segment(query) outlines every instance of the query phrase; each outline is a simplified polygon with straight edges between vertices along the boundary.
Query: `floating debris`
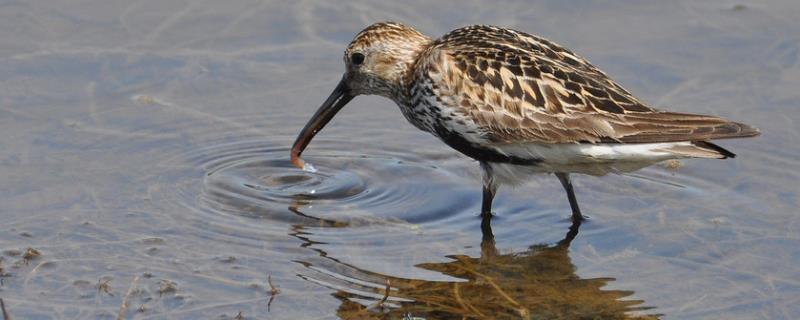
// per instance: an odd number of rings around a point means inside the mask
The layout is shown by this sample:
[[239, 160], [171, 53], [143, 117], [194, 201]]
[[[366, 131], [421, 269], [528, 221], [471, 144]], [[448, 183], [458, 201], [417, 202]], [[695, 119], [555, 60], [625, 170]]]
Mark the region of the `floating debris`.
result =
[[37, 250], [33, 248], [30, 247], [26, 249], [26, 250], [22, 257], [23, 259], [23, 264], [28, 265], [30, 261], [31, 261], [41, 256], [41, 253]]
[[102, 279], [102, 278], [98, 280], [98, 282], [97, 286], [98, 292], [103, 292], [113, 297], [114, 295], [111, 291], [112, 289], [110, 285], [111, 278]]
[[159, 281], [159, 288], [158, 290], [159, 296], [163, 296], [164, 294], [177, 292], [177, 283], [173, 281], [169, 280], [163, 279]]
[[274, 285], [271, 279], [271, 275], [268, 275], [268, 284], [270, 287], [270, 298], [267, 305], [268, 309], [268, 313], [270, 311], [271, 305], [275, 298], [280, 292], [279, 288]]
[[733, 12], [734, 11], [743, 11], [748, 9], [748, 7], [746, 5], [742, 4], [737, 4], [732, 7]]
[[9, 277], [10, 276], [9, 274], [5, 272], [5, 269], [3, 265], [3, 259], [4, 258], [0, 257], [0, 286], [4, 285], [3, 280], [5, 277]]

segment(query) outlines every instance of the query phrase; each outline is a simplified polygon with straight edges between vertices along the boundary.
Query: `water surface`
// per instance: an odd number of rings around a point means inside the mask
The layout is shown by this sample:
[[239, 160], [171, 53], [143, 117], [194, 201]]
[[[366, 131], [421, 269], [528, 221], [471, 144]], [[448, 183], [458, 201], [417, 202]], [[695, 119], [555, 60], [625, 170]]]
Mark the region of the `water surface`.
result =
[[[787, 0], [759, 2], [702, 1], [455, 2], [352, 3], [257, 1], [199, 2], [173, 1], [69, 1], [56, 3], [21, 1], [0, 4], [0, 201], [0, 295], [13, 319], [159, 319], [236, 318], [258, 319], [381, 318], [533, 318], [792, 319], [800, 317], [800, 259], [797, 212], [800, 153], [796, 147], [800, 80], [800, 4]], [[354, 34], [370, 23], [388, 19], [406, 22], [435, 37], [462, 25], [481, 23], [508, 26], [551, 38], [590, 59], [642, 99], [662, 109], [720, 115], [762, 128], [760, 138], [719, 142], [740, 156], [726, 161], [695, 160], [644, 169], [634, 176], [574, 177], [578, 198], [590, 220], [578, 229], [570, 229], [568, 202], [555, 177], [539, 176], [522, 187], [500, 189], [490, 230], [478, 217], [481, 191], [477, 164], [407, 124], [391, 101], [374, 97], [357, 97], [313, 142], [303, 155], [320, 170], [310, 174], [290, 166], [288, 149], [294, 137], [343, 73], [341, 53]]]

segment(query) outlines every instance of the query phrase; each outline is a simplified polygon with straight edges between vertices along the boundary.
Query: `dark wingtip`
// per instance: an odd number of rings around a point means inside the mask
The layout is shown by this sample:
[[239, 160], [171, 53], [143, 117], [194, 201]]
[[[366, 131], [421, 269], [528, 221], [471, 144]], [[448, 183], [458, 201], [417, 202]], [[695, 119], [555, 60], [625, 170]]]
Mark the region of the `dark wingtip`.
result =
[[717, 145], [707, 141], [692, 141], [692, 144], [699, 147], [706, 149], [709, 149], [717, 152], [725, 158], [734, 158], [737, 156], [734, 153]]

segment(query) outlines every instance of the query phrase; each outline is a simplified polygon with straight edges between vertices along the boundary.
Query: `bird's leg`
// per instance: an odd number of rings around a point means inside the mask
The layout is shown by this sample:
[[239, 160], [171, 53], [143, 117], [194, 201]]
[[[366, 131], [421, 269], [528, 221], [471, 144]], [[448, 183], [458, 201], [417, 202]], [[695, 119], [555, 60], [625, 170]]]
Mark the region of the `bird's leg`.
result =
[[485, 162], [481, 162], [481, 167], [483, 174], [483, 194], [481, 216], [481, 226], [482, 236], [481, 247], [482, 257], [487, 257], [497, 256], [497, 251], [491, 225], [492, 216], [491, 209], [494, 196], [497, 189], [491, 167]]
[[492, 215], [491, 211], [493, 199], [497, 190], [497, 185], [494, 179], [491, 167], [485, 162], [481, 162], [481, 167], [483, 174], [483, 193], [481, 215], [484, 217], [490, 216]]
[[573, 223], [577, 223], [578, 225], [585, 219], [581, 213], [579, 208], [572, 184], [568, 173], [555, 173], [567, 193], [568, 199], [571, 207], [572, 213], [572, 219]]
[[483, 185], [483, 196], [481, 214], [483, 216], [492, 216], [491, 210], [492, 204], [496, 189], [492, 186]]

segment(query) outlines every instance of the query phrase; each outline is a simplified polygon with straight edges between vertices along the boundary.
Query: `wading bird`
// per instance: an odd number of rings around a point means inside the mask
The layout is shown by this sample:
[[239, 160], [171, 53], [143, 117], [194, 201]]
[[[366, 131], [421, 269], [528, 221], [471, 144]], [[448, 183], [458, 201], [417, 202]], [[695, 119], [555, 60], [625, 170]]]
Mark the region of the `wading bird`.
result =
[[533, 173], [554, 173], [566, 190], [574, 223], [583, 220], [575, 195], [569, 173], [600, 175], [615, 172], [629, 172], [667, 159], [694, 158], [725, 159], [736, 155], [708, 140], [757, 136], [760, 132], [752, 126], [711, 116], [661, 111], [646, 105], [585, 59], [552, 41], [512, 29], [479, 25], [456, 29], [437, 39], [433, 39], [408, 26], [398, 23], [384, 22], [373, 24], [357, 34], [343, 54], [346, 70], [340, 82], [299, 134], [291, 150], [291, 160], [297, 167], [310, 168], [299, 156], [311, 140], [345, 104], [358, 95], [381, 95], [396, 102], [405, 118], [413, 125], [436, 136], [452, 148], [479, 162], [483, 173], [482, 215], [490, 216], [493, 198], [500, 183], [517, 184]]

